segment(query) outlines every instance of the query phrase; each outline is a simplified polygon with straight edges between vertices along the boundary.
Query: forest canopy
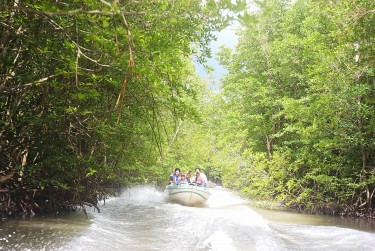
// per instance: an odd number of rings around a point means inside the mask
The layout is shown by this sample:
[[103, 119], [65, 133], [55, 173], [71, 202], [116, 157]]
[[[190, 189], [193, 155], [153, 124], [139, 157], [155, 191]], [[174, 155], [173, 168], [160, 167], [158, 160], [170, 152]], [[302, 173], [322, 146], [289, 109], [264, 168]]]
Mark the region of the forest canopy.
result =
[[227, 158], [233, 161], [219, 167], [223, 184], [252, 199], [273, 200], [289, 207], [316, 213], [320, 213], [363, 216], [371, 214], [374, 218], [375, 195], [375, 110], [374, 57], [375, 53], [374, 30], [375, 17], [373, 1], [362, 0], [348, 1], [322, 1], [308, 0], [292, 1], [271, 0], [257, 2], [257, 11], [243, 14], [240, 20], [241, 26], [238, 32], [239, 41], [234, 51], [224, 47], [218, 57], [226, 67], [229, 73], [222, 79], [221, 110], [226, 111], [221, 118], [221, 124], [225, 131], [225, 142], [218, 152], [222, 154], [227, 150]]
[[3, 217], [21, 214], [64, 211], [78, 207], [96, 206], [98, 200], [111, 193], [115, 188], [149, 182], [164, 182], [171, 168], [161, 160], [169, 144], [173, 141], [180, 121], [199, 118], [196, 101], [204, 86], [195, 74], [192, 59], [201, 62], [210, 54], [209, 43], [214, 37], [214, 33], [225, 27], [230, 21], [229, 15], [222, 15], [243, 2], [238, 3], [191, 0], [172, 1], [154, 0], [130, 1], [83, 0], [67, 1], [1, 0], [0, 5], [0, 202], [0, 213]]

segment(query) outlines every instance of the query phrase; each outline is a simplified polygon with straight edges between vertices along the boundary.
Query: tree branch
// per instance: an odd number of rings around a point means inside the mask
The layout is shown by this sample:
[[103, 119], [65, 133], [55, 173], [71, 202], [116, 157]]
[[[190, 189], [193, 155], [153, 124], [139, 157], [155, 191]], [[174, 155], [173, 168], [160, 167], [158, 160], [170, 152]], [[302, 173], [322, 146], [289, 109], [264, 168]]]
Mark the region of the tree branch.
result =
[[[0, 6], [0, 11], [13, 10], [18, 10], [23, 11], [27, 13], [31, 13], [49, 17], [56, 16], [68, 16], [78, 14], [93, 14], [111, 16], [119, 14], [121, 14], [121, 11], [111, 11], [93, 10], [89, 10], [77, 9], [69, 11], [50, 12], [46, 11], [42, 11], [30, 8], [25, 7], [13, 6]], [[135, 12], [133, 11], [128, 14], [137, 15], [147, 14], [145, 13], [147, 12]]]
[[14, 86], [0, 86], [0, 94], [2, 93], [11, 92], [24, 88], [26, 88], [31, 87], [46, 81], [52, 78], [52, 77], [56, 77], [58, 75], [50, 75], [50, 76], [42, 78], [33, 82], [28, 83], [26, 84]]

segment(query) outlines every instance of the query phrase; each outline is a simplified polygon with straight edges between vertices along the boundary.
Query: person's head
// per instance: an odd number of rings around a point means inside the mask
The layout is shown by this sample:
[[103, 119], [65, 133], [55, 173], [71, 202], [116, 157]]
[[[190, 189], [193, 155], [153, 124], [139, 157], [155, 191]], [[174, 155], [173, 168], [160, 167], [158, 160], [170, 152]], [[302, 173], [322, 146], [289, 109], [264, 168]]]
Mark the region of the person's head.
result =
[[185, 174], [181, 174], [180, 179], [183, 180], [185, 179]]
[[195, 170], [196, 174], [200, 174], [201, 171], [200, 168], [196, 168]]
[[180, 168], [175, 168], [175, 174], [178, 176], [179, 175], [181, 171]]

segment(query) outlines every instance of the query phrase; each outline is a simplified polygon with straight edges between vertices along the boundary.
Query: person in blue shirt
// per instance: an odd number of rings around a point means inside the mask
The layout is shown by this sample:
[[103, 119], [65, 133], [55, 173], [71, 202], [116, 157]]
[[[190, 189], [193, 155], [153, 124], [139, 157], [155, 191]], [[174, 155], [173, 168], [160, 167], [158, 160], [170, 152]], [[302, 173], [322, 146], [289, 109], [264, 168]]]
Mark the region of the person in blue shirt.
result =
[[176, 185], [180, 183], [180, 175], [181, 171], [180, 168], [175, 168], [175, 170], [170, 176], [169, 183], [172, 185]]
[[186, 178], [186, 175], [185, 174], [181, 174], [180, 176], [180, 180], [178, 184], [179, 185], [188, 184], [188, 182]]

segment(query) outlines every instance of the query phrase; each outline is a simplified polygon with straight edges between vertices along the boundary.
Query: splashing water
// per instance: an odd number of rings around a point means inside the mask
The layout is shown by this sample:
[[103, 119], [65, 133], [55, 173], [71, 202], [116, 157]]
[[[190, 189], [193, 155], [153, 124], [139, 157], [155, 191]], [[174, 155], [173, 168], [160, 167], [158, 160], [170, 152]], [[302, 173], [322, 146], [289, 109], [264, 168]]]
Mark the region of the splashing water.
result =
[[375, 237], [374, 233], [333, 226], [318, 226], [268, 221], [248, 206], [245, 201], [226, 190], [219, 187], [211, 190], [212, 195], [203, 207], [188, 207], [166, 202], [164, 193], [148, 186], [129, 189], [123, 192], [121, 196], [107, 200], [106, 204], [101, 205], [101, 213], [89, 211], [90, 220], [86, 220], [82, 213], [59, 219], [34, 219], [30, 221], [24, 221], [8, 223], [1, 229], [0, 240], [0, 250], [109, 250], [113, 251], [122, 250], [178, 250], [211, 251], [275, 250], [374, 250]]

